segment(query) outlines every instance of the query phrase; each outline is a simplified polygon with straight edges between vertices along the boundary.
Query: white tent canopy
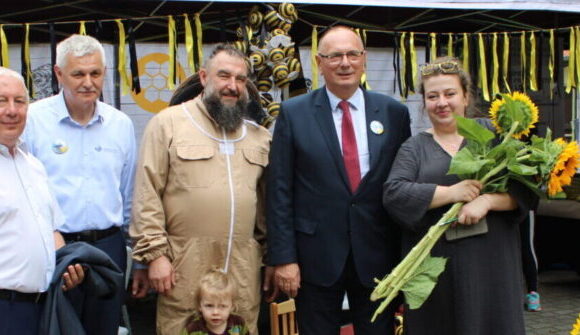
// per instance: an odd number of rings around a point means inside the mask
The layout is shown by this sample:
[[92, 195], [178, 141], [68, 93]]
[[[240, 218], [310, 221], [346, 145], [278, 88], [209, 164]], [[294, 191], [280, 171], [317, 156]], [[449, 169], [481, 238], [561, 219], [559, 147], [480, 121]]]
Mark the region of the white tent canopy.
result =
[[[238, 0], [237, 2], [266, 2], [273, 3], [287, 2], [307, 4], [319, 4], [330, 5], [334, 4], [345, 5], [370, 6], [398, 7], [421, 8], [454, 9], [481, 9], [504, 10], [544, 10], [566, 12], [576, 12], [580, 13], [580, 0], [508, 0], [494, 1], [472, 0], [450, 0], [446, 1], [432, 0], [343, 0], [339, 1], [331, 0], [313, 0], [273, 1], [254, 1]], [[231, 2], [233, 1], [217, 0], [223, 2]], [[184, 0], [187, 1], [197, 1], [195, 0]]]

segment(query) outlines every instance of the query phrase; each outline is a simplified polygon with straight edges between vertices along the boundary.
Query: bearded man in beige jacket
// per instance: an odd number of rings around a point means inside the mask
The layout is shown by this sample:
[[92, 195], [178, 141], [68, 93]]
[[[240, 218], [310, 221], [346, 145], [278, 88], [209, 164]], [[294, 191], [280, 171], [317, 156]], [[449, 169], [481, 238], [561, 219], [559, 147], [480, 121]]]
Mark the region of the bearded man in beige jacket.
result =
[[149, 265], [148, 273], [151, 284], [159, 293], [157, 309], [157, 334], [175, 334], [181, 332], [187, 317], [193, 313], [194, 292], [200, 277], [211, 268], [220, 268], [231, 275], [237, 283], [239, 299], [238, 312], [247, 322], [253, 335], [257, 333], [257, 320], [260, 298], [260, 269], [262, 262], [265, 227], [263, 217], [263, 184], [264, 170], [267, 165], [271, 135], [266, 129], [244, 118], [248, 102], [246, 85], [248, 70], [242, 53], [229, 45], [218, 45], [198, 74], [204, 90], [199, 96], [180, 105], [170, 107], [157, 114], [146, 127], [141, 144], [140, 155], [136, 176], [132, 223], [130, 233], [134, 241], [133, 259]]

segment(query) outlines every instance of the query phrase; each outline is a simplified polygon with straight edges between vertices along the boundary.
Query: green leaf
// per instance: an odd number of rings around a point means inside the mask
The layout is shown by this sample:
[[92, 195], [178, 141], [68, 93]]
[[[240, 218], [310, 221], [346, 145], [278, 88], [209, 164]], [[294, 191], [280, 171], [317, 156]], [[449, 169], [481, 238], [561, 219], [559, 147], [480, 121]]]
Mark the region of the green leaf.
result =
[[414, 275], [409, 280], [401, 289], [404, 293], [406, 301], [411, 309], [416, 309], [421, 307], [421, 306], [431, 293], [437, 282], [438, 276], [444, 271], [447, 259], [442, 257], [437, 257], [427, 256], [421, 264], [416, 270]]
[[454, 115], [457, 122], [458, 131], [460, 135], [469, 140], [475, 141], [483, 145], [487, 144], [490, 141], [495, 137], [494, 133], [489, 130], [472, 119], [468, 119], [460, 116]]
[[506, 145], [507, 144], [503, 143], [496, 146], [491, 149], [487, 156], [488, 158], [493, 159], [497, 161], [501, 160], [502, 157], [505, 156], [505, 149]]
[[486, 184], [483, 190], [482, 189], [482, 193], [498, 193], [498, 192], [502, 193], [507, 191], [507, 181], [508, 179], [504, 177], [501, 178], [496, 182], [490, 184]]
[[538, 169], [536, 167], [530, 166], [515, 162], [510, 162], [507, 167], [509, 171], [521, 175], [535, 175], [538, 173]]
[[482, 167], [487, 164], [492, 164], [496, 161], [489, 159], [479, 159], [473, 155], [469, 149], [465, 147], [458, 152], [453, 158], [451, 162], [448, 174], [465, 175], [474, 175], [479, 172]]

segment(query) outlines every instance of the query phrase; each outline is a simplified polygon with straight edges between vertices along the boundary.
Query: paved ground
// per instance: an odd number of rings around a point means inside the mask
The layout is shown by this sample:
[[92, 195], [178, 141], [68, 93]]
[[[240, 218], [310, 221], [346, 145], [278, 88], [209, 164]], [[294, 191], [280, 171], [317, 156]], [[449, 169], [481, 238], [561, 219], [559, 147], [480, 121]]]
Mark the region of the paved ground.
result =
[[580, 276], [572, 271], [557, 271], [553, 270], [540, 273], [540, 278], [539, 289], [541, 296], [543, 310], [540, 312], [525, 312], [527, 335], [568, 335], [574, 323], [580, 312]]
[[[525, 312], [526, 321], [527, 335], [568, 335], [580, 311], [580, 276], [575, 272], [567, 270], [553, 270], [540, 273], [539, 279], [540, 283], [539, 291], [541, 295], [543, 311], [539, 312]], [[155, 335], [155, 297], [152, 296], [142, 301], [131, 301], [129, 305], [129, 310], [131, 321], [133, 328], [133, 334], [138, 335]]]

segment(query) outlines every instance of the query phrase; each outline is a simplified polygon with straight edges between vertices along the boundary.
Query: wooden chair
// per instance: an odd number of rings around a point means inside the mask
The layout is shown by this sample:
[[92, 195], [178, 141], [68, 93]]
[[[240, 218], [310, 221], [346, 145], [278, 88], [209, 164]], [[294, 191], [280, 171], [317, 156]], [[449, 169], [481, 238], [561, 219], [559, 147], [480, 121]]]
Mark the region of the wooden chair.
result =
[[270, 315], [271, 335], [298, 335], [297, 325], [296, 321], [295, 314], [296, 309], [294, 299], [290, 299], [280, 303], [270, 303]]

